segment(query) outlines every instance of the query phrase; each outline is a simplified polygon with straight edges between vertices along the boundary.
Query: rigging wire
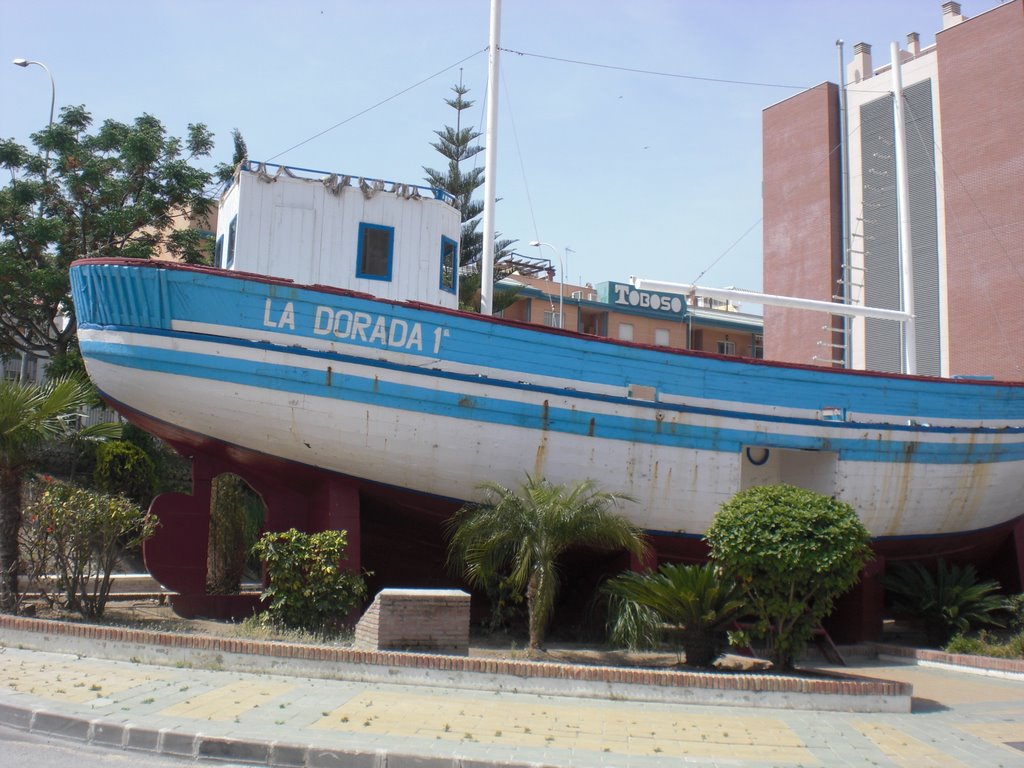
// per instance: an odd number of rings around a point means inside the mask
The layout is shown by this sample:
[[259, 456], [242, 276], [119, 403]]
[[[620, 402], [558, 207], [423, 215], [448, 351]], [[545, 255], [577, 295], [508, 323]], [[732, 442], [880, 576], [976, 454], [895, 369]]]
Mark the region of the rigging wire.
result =
[[525, 195], [533, 227], [534, 235], [534, 239], [538, 241], [540, 240], [529, 184], [527, 178], [523, 156], [519, 139], [510, 96], [510, 92], [507, 81], [502, 71], [502, 79], [504, 94], [509, 115], [509, 119], [511, 126], [524, 187]]
[[379, 107], [420, 86], [486, 51], [485, 47], [457, 61], [405, 88], [327, 128], [288, 148], [268, 158], [266, 162], [272, 161], [294, 150]]
[[703, 270], [691, 284], [696, 285], [702, 277], [729, 253], [752, 231], [763, 221], [763, 217], [760, 217], [728, 247]]

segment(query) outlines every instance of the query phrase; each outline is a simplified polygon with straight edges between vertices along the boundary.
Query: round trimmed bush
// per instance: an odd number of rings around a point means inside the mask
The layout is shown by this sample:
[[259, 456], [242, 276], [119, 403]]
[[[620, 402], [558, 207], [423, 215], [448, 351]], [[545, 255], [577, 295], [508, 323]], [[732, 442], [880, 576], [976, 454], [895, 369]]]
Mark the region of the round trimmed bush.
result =
[[850, 505], [830, 497], [790, 485], [755, 487], [737, 494], [722, 506], [705, 536], [713, 558], [746, 587], [749, 606], [757, 618], [751, 633], [765, 641], [777, 668], [791, 668], [794, 658], [821, 622], [832, 610], [836, 598], [856, 584], [863, 566], [871, 559], [870, 535]]

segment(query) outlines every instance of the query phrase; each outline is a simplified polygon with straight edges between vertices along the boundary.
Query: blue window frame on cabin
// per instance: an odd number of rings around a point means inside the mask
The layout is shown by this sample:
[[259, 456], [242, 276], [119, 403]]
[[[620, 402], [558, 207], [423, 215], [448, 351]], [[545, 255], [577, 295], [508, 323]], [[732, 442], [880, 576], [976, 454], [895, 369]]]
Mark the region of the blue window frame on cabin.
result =
[[236, 240], [237, 228], [237, 214], [231, 221], [229, 225], [227, 250], [224, 268], [229, 270], [233, 267], [235, 259]]
[[457, 289], [458, 261], [458, 242], [442, 235], [441, 242], [440, 288], [447, 292], [456, 293]]
[[394, 227], [364, 223], [362, 221], [359, 225], [358, 236], [357, 271], [356, 276], [360, 278], [391, 281], [392, 277], [394, 237]]

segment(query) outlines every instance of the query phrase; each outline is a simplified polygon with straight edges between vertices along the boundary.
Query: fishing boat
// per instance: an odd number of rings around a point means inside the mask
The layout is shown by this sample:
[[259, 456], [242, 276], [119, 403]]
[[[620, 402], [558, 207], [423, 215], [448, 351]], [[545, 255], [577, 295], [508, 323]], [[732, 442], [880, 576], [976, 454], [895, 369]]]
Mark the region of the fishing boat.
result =
[[[450, 510], [477, 498], [484, 479], [517, 487], [529, 475], [564, 484], [591, 478], [636, 500], [621, 510], [667, 551], [699, 541], [721, 504], [742, 488], [783, 481], [837, 497], [855, 507], [882, 552], [890, 556], [956, 550], [1007, 537], [1024, 509], [1024, 384], [894, 375], [783, 364], [635, 344], [456, 310], [458, 211], [442, 191], [279, 168], [273, 177], [263, 165], [242, 166], [220, 207], [220, 269], [142, 260], [88, 259], [75, 262], [71, 271], [81, 350], [93, 381], [113, 407], [205, 466], [242, 473], [265, 497], [271, 527], [344, 525], [358, 551], [360, 499], [393, 492], [422, 506]], [[209, 509], [201, 487], [194, 496], [170, 495], [156, 500], [166, 556], [150, 558], [153, 574], [174, 590], [201, 592]]]
[[[226, 471], [239, 474], [261, 493], [268, 530], [343, 528], [348, 531], [351, 567], [369, 567], [384, 585], [433, 585], [444, 580], [441, 521], [463, 503], [479, 500], [483, 480], [515, 487], [531, 476], [566, 485], [589, 479], [634, 499], [619, 510], [650, 535], [659, 557], [688, 559], [705, 556], [701, 538], [721, 504], [743, 488], [785, 482], [836, 497], [854, 506], [872, 536], [878, 559], [944, 555], [1002, 564], [1011, 581], [1024, 582], [1024, 383], [949, 379], [797, 365], [643, 345], [492, 317], [493, 211], [485, 208], [482, 313], [458, 311], [460, 215], [454, 199], [443, 190], [364, 177], [245, 162], [219, 201], [216, 268], [159, 261], [84, 259], [72, 264], [71, 279], [82, 353], [90, 375], [106, 399], [125, 416], [193, 459], [193, 493], [161, 495], [150, 508], [162, 524], [146, 548], [147, 567], [162, 584], [180, 593], [176, 609], [210, 611], [212, 597], [204, 595], [212, 478]], [[656, 294], [635, 283], [637, 298], [684, 307], [689, 291], [659, 284]], [[880, 590], [876, 581], [855, 610], [868, 632], [879, 624]], [[490, 103], [497, 103], [497, 40], [492, 17]], [[867, 312], [868, 308], [826, 304], [827, 312]], [[485, 200], [494, 201], [493, 170], [486, 171]], [[488, 114], [488, 165], [496, 146]], [[895, 320], [911, 320], [912, 311], [890, 313]]]

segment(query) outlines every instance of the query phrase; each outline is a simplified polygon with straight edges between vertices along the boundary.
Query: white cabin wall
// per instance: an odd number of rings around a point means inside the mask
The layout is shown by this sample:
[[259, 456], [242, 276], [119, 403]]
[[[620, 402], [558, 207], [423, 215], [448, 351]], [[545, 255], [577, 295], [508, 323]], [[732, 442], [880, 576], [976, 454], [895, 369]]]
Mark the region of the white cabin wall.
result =
[[[364, 292], [386, 299], [422, 301], [453, 308], [457, 306], [457, 294], [440, 289], [442, 236], [459, 241], [461, 218], [457, 209], [421, 189], [418, 200], [377, 189], [368, 198], [355, 182], [333, 194], [319, 179], [295, 178], [282, 174], [271, 180], [243, 170], [236, 183], [222, 200], [218, 229], [226, 232], [232, 215], [239, 214], [234, 269], [290, 279], [303, 284], [322, 284]], [[359, 223], [391, 227], [394, 231], [391, 280], [357, 278]]]
[[222, 196], [219, 202], [216, 237], [217, 249], [214, 266], [221, 268], [226, 268], [224, 261], [227, 256], [227, 250], [229, 246], [229, 229], [231, 221], [238, 213], [239, 205], [240, 189], [238, 185], [232, 185]]

